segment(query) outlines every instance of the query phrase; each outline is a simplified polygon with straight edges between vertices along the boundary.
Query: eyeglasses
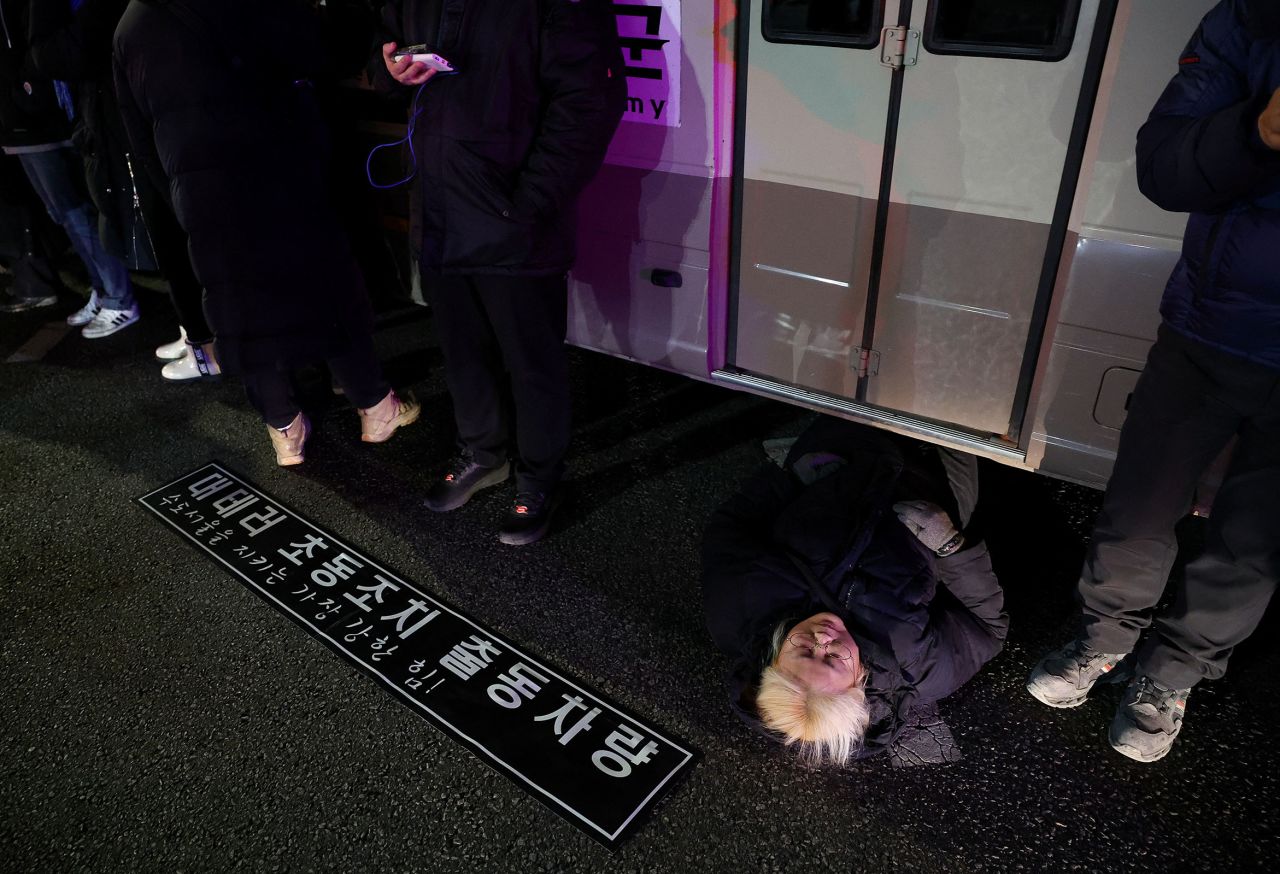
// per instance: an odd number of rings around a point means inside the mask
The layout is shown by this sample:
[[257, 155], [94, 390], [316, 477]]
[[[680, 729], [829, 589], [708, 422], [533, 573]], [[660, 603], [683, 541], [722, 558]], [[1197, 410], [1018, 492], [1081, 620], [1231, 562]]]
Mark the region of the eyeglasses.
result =
[[800, 649], [808, 649], [815, 653], [819, 650], [824, 650], [826, 654], [835, 659], [846, 660], [851, 658], [851, 653], [846, 647], [835, 641], [820, 642], [816, 635], [796, 633], [789, 636], [786, 640], [793, 646]]

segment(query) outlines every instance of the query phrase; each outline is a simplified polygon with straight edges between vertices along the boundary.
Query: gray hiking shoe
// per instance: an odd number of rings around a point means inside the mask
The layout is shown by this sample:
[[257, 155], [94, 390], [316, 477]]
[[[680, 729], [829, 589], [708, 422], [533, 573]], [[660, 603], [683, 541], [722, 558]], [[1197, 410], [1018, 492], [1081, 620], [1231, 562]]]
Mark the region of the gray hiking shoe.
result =
[[1096, 682], [1116, 669], [1127, 654], [1100, 653], [1093, 650], [1081, 639], [1077, 638], [1066, 645], [1045, 655], [1033, 670], [1027, 682], [1027, 691], [1040, 702], [1054, 708], [1071, 708], [1084, 704], [1090, 690]]
[[1167, 689], [1146, 676], [1139, 676], [1129, 686], [1124, 695], [1109, 730], [1110, 744], [1120, 753], [1139, 762], [1153, 762], [1162, 758], [1169, 752], [1182, 726], [1186, 702], [1190, 689]]

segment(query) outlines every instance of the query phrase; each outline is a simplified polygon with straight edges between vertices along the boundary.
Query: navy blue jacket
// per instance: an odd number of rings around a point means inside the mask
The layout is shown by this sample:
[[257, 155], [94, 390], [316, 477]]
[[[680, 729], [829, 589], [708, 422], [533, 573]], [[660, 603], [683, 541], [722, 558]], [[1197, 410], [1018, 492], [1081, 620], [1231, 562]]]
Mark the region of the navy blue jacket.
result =
[[[734, 660], [726, 683], [732, 709], [744, 722], [768, 737], [753, 706], [755, 690], [774, 627], [826, 611], [838, 613], [859, 645], [860, 657], [869, 674], [866, 690], [872, 718], [861, 757], [889, 750], [914, 708], [949, 696], [1001, 650], [1008, 627], [1001, 590], [984, 544], [978, 543], [947, 558], [936, 558], [900, 523], [890, 507], [895, 500], [926, 499], [945, 507], [952, 503], [944, 472], [930, 470], [889, 436], [860, 425], [820, 418], [794, 445], [784, 468], [767, 465], [711, 517], [703, 542], [703, 597], [709, 631], [719, 649]], [[845, 461], [808, 486], [791, 471], [795, 460], [810, 452], [829, 453]]]
[[1182, 334], [1226, 352], [1280, 371], [1280, 153], [1264, 146], [1256, 123], [1274, 91], [1280, 87], [1280, 4], [1274, 0], [1223, 0], [1206, 16], [1180, 59], [1179, 71], [1167, 87], [1137, 138], [1139, 185], [1145, 196], [1166, 210], [1190, 212], [1181, 258], [1170, 279], [1160, 309], [1167, 325]]

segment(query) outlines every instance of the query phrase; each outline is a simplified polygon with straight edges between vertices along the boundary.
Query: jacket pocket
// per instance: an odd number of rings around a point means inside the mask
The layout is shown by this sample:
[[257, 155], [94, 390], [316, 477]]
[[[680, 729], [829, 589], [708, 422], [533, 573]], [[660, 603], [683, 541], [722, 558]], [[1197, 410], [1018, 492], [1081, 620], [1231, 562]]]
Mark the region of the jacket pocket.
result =
[[530, 260], [536, 245], [537, 224], [518, 210], [510, 195], [514, 172], [506, 170], [500, 163], [477, 153], [465, 144], [450, 143], [445, 164], [445, 175], [437, 183], [444, 196], [432, 198], [431, 190], [427, 191], [423, 209], [428, 212], [438, 210], [441, 214], [428, 218], [427, 224], [441, 226], [444, 234], [443, 261], [446, 268], [518, 268]]

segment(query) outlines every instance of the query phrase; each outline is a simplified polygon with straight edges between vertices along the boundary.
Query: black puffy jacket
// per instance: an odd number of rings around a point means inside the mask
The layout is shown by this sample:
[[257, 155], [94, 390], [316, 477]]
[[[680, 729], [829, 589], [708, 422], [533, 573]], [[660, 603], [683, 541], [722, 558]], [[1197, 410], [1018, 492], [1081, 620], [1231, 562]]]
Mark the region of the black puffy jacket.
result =
[[1169, 281], [1160, 307], [1164, 321], [1173, 329], [1213, 347], [1280, 371], [1280, 153], [1264, 146], [1256, 122], [1272, 95], [1280, 86], [1280, 4], [1275, 0], [1223, 0], [1206, 16], [1180, 58], [1179, 68], [1137, 136], [1139, 185], [1154, 203], [1168, 210], [1190, 212], [1181, 257]]
[[[897, 440], [863, 426], [822, 418], [795, 443], [784, 467], [766, 466], [712, 516], [703, 543], [703, 598], [709, 630], [718, 647], [733, 659], [727, 684], [731, 705], [740, 718], [766, 735], [754, 707], [754, 694], [773, 628], [781, 621], [798, 621], [821, 611], [840, 614], [857, 643], [869, 675], [866, 689], [872, 717], [862, 756], [883, 752], [893, 743], [913, 708], [934, 702], [954, 692], [1001, 650], [1008, 626], [1003, 594], [981, 542], [946, 558], [935, 558], [898, 520], [891, 507], [896, 500], [927, 499], [945, 507], [952, 503], [943, 472], [907, 458]], [[807, 487], [791, 470], [795, 460], [810, 452], [830, 453], [846, 460], [842, 466]]]
[[133, 0], [115, 33], [116, 79], [131, 139], [146, 167], [167, 182], [175, 214], [188, 237], [192, 267], [205, 290], [204, 312], [217, 338], [220, 362], [229, 372], [280, 369], [344, 354], [355, 337], [372, 331], [372, 317], [363, 281], [338, 218], [328, 184], [329, 140], [313, 84], [328, 68], [319, 21], [305, 0]]
[[[597, 171], [625, 108], [626, 93], [614, 14], [608, 0], [439, 0], [440, 21], [432, 20], [427, 0], [392, 0], [384, 6], [382, 40], [408, 45], [427, 41], [459, 71], [456, 75], [438, 76], [424, 86], [413, 138], [422, 220], [421, 258], [424, 265], [439, 272], [548, 275], [567, 271], [574, 262], [575, 202], [580, 191]], [[408, 90], [392, 81], [380, 57], [375, 61], [375, 79], [385, 88]]]

